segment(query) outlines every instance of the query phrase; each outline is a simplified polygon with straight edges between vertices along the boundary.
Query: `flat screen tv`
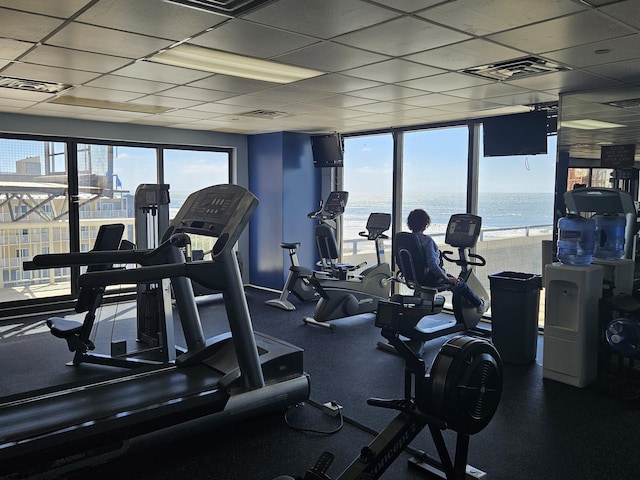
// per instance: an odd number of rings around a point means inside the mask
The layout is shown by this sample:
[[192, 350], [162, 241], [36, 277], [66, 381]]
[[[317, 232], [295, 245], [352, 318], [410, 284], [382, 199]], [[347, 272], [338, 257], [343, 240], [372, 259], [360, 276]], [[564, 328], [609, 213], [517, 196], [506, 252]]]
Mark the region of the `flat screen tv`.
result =
[[343, 167], [343, 147], [342, 140], [339, 134], [333, 132], [332, 134], [318, 135], [311, 136], [311, 142], [314, 165], [318, 168], [325, 167]]
[[526, 113], [501, 116], [489, 118], [483, 121], [483, 131], [484, 153], [485, 157], [547, 154], [547, 111], [535, 111]]

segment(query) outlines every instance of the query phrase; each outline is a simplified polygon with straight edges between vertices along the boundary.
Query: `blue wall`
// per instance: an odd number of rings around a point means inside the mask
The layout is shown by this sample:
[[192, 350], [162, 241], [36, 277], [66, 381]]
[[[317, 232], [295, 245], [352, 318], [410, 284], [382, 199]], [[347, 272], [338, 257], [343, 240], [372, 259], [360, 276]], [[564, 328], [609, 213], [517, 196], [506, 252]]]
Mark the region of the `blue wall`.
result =
[[307, 214], [316, 209], [321, 199], [320, 180], [320, 170], [314, 168], [309, 135], [289, 132], [272, 133], [250, 136], [248, 140], [248, 154], [249, 188], [259, 199], [260, 203], [251, 220], [250, 227], [250, 276], [252, 284], [275, 289], [281, 289], [288, 273], [289, 262], [288, 253], [279, 246], [283, 242], [302, 242], [297, 254], [301, 265], [309, 267], [313, 266], [317, 259], [314, 237], [314, 221], [307, 218]]

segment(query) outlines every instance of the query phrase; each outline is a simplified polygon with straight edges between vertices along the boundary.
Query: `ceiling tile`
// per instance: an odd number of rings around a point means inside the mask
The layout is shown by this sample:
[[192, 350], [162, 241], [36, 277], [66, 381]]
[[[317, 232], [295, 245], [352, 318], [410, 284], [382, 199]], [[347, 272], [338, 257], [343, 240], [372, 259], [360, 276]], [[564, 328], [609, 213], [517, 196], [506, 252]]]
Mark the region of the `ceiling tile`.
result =
[[511, 95], [518, 95], [524, 93], [526, 89], [503, 83], [493, 83], [484, 85], [466, 88], [446, 91], [447, 95], [450, 95], [463, 98], [474, 99], [482, 99], [500, 96]]
[[187, 15], [184, 7], [157, 0], [101, 0], [75, 19], [79, 22], [152, 36], [175, 40], [182, 40], [226, 20], [224, 17], [203, 11], [199, 11], [197, 15]]
[[636, 34], [615, 39], [602, 41], [556, 51], [543, 53], [545, 57], [557, 62], [580, 67], [586, 67], [634, 59], [640, 59], [640, 34]]
[[[396, 17], [400, 14], [385, 8], [381, 8], [359, 0], [323, 0], [319, 2], [292, 0], [280, 0], [248, 14], [243, 17], [249, 20], [295, 32], [320, 38], [327, 39], [380, 22]], [[290, 12], [295, 12], [294, 16]]]
[[400, 59], [389, 60], [366, 66], [344, 71], [343, 74], [387, 83], [394, 83], [424, 77], [445, 72], [440, 69], [423, 65], [413, 62]]
[[31, 42], [38, 42], [46, 37], [63, 24], [63, 20], [61, 19], [0, 8], [0, 34], [3, 38]]
[[412, 17], [403, 17], [355, 32], [338, 37], [335, 40], [341, 43], [361, 48], [368, 51], [377, 52], [393, 56], [401, 56], [466, 40], [470, 36]]
[[83, 70], [93, 72], [101, 72], [105, 73], [122, 67], [130, 63], [132, 59], [79, 51], [70, 56], [68, 50], [62, 48], [43, 45], [37, 47], [20, 59], [29, 63], [42, 65], [46, 65], [77, 70]]
[[200, 101], [165, 97], [158, 95], [147, 95], [131, 101], [129, 103], [140, 105], [149, 105], [173, 108], [186, 108], [203, 103]]
[[422, 12], [418, 15], [434, 22], [461, 30], [477, 36], [482, 36], [549, 19], [576, 12], [587, 8], [579, 3], [565, 0], [537, 0], [533, 2], [529, 0], [459, 0], [452, 2], [445, 2]]
[[30, 91], [25, 91], [16, 89], [0, 87], [0, 98], [5, 98], [15, 100], [25, 101], [30, 102], [41, 102], [46, 100], [56, 95], [53, 94], [40, 92]]
[[347, 93], [351, 91], [372, 87], [380, 85], [380, 82], [355, 77], [341, 74], [327, 74], [305, 80], [296, 83], [296, 85], [336, 93]]
[[625, 81], [631, 83], [637, 83], [640, 78], [640, 63], [637, 59], [627, 61], [590, 67], [586, 69], [589, 72], [599, 75], [605, 76], [611, 79], [615, 79], [619, 81]]
[[247, 79], [215, 74], [203, 79], [192, 82], [189, 85], [194, 87], [211, 89], [221, 91], [237, 93], [247, 93], [264, 89], [278, 85], [274, 83], [259, 81], [257, 80]]
[[29, 42], [25, 42], [6, 38], [0, 38], [0, 61], [10, 61], [18, 58], [35, 45]]
[[205, 102], [214, 101], [229, 97], [235, 94], [228, 92], [222, 92], [209, 89], [190, 87], [192, 86], [179, 86], [162, 91], [159, 95], [184, 99], [197, 100]]
[[87, 72], [47, 66], [43, 66], [24, 63], [14, 63], [2, 71], [3, 75], [32, 80], [64, 83], [74, 85], [80, 85], [95, 78], [100, 74], [93, 72]]
[[370, 99], [348, 95], [331, 95], [333, 96], [324, 97], [319, 100], [310, 100], [306, 103], [323, 105], [334, 108], [345, 108], [358, 107], [367, 104], [371, 104], [372, 100]]
[[372, 3], [376, 3], [386, 7], [395, 9], [400, 10], [404, 12], [411, 13], [423, 10], [428, 7], [442, 3], [443, 0], [393, 0], [393, 2], [377, 0], [371, 0]]
[[300, 87], [296, 85], [283, 85], [263, 90], [257, 91], [253, 95], [260, 97], [265, 97], [280, 100], [286, 103], [290, 103], [312, 99], [330, 96], [329, 92]]
[[620, 37], [636, 33], [630, 28], [626, 27], [615, 21], [591, 11], [585, 11], [579, 13], [489, 36], [488, 39], [533, 53], [538, 53], [563, 49], [587, 43]]
[[227, 22], [193, 39], [189, 43], [211, 48], [259, 58], [268, 58], [298, 49], [318, 42], [319, 40], [309, 37], [244, 21], [239, 19], [235, 19]]
[[175, 85], [167, 83], [126, 77], [115, 75], [105, 75], [84, 84], [87, 86], [106, 88], [146, 94], [155, 93], [162, 91], [175, 86]]
[[451, 70], [462, 70], [471, 67], [522, 57], [524, 52], [509, 48], [481, 39], [474, 39], [456, 44], [434, 49], [427, 51], [407, 56], [406, 59], [433, 66]]
[[388, 57], [371, 52], [367, 52], [354, 48], [329, 42], [323, 42], [307, 47], [303, 48], [295, 52], [276, 57], [274, 60], [318, 70], [328, 73], [337, 72], [362, 66], [386, 60]]
[[381, 86], [355, 91], [350, 93], [351, 95], [365, 98], [369, 98], [374, 100], [387, 101], [411, 97], [421, 95], [425, 92], [419, 90], [400, 86], [387, 84]]
[[617, 19], [621, 22], [633, 26], [638, 29], [640, 29], [640, 9], [637, 0], [629, 0], [615, 3], [601, 7], [599, 10]]
[[141, 35], [72, 22], [47, 40], [47, 44], [78, 50], [136, 59], [147, 56], [169, 46], [172, 42]]
[[508, 83], [517, 86], [534, 90], [545, 90], [556, 89], [562, 93], [572, 92], [578, 89], [590, 89], [608, 87], [617, 82], [607, 78], [595, 75], [579, 70], [564, 71], [546, 74], [538, 75], [518, 80], [509, 81]]
[[66, 0], [62, 1], [40, 0], [2, 0], [2, 7], [10, 8], [35, 13], [63, 18], [69, 17], [77, 12], [93, 0]]
[[181, 84], [196, 81], [211, 75], [210, 73], [183, 68], [146, 61], [140, 61], [129, 65], [112, 73], [117, 75], [143, 79], [161, 82], [170, 82], [176, 84]]
[[399, 82], [398, 84], [406, 87], [424, 90], [434, 92], [439, 92], [461, 88], [487, 84], [491, 83], [491, 80], [458, 73], [444, 73], [446, 74], [436, 75], [404, 82]]

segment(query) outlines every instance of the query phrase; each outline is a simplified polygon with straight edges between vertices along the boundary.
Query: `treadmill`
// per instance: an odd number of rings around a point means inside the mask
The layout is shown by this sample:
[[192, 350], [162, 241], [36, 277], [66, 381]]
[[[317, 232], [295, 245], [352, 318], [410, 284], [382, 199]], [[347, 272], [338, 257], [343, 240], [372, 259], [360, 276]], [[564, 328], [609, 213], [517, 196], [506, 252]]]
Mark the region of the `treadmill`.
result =
[[[111, 379], [74, 387], [32, 392], [21, 398], [0, 404], [0, 464], [5, 472], [18, 472], [25, 467], [32, 468], [35, 459], [44, 464], [59, 462], [65, 458], [81, 458], [108, 444], [116, 445], [134, 437], [201, 417], [206, 417], [208, 425], [216, 426], [226, 421], [283, 408], [308, 399], [310, 387], [308, 375], [303, 371], [303, 350], [281, 340], [254, 332], [237, 261], [233, 248], [258, 204], [257, 198], [241, 186], [226, 184], [208, 187], [191, 194], [173, 220], [158, 247], [154, 249], [40, 255], [24, 266], [29, 269], [112, 263], [139, 264], [138, 268], [123, 270], [108, 270], [86, 273], [78, 279], [81, 287], [152, 282], [170, 278], [188, 349], [172, 362], [130, 370]], [[204, 338], [191, 280], [222, 293], [230, 331], [209, 339]], [[183, 251], [189, 243], [189, 233], [216, 237], [211, 260], [186, 262]]]

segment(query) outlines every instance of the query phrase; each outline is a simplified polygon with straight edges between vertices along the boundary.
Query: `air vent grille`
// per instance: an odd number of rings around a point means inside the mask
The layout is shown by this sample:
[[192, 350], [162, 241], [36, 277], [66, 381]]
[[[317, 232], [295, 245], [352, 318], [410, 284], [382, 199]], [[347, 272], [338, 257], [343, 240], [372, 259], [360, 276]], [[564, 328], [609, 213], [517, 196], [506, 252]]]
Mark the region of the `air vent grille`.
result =
[[500, 81], [518, 79], [548, 73], [569, 70], [569, 68], [561, 66], [543, 59], [531, 56], [467, 69], [462, 72]]
[[260, 109], [256, 110], [245, 112], [238, 115], [257, 118], [268, 118], [273, 119], [286, 117], [291, 115], [286, 112], [277, 111], [269, 110]]
[[0, 87], [33, 92], [37, 92], [53, 94], [59, 93], [72, 87], [72, 85], [34, 80], [24, 79], [2, 76], [0, 76]]
[[230, 17], [235, 17], [248, 12], [273, 1], [274, 0], [163, 0], [166, 2], [171, 3]]

